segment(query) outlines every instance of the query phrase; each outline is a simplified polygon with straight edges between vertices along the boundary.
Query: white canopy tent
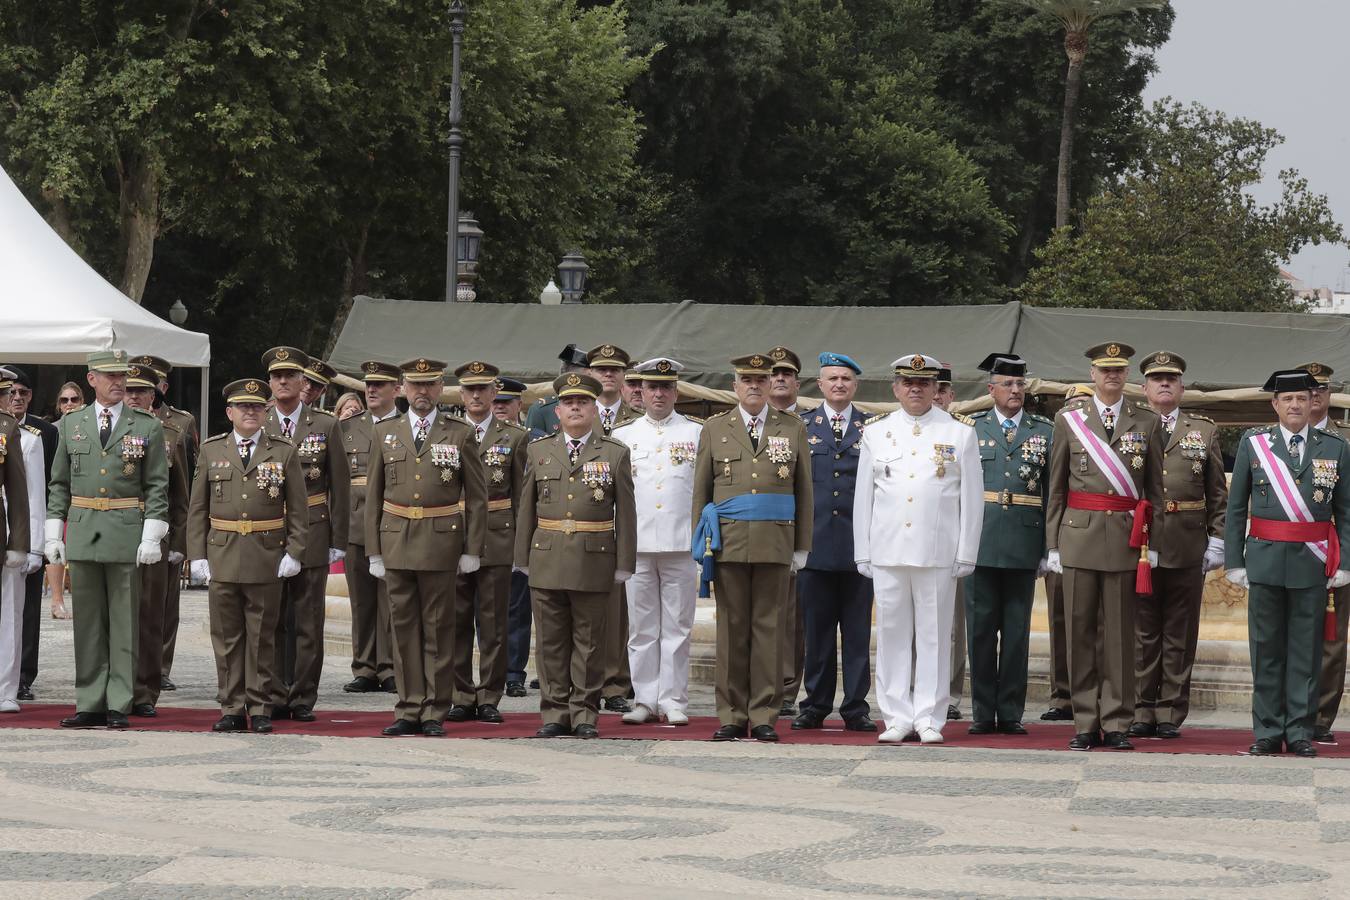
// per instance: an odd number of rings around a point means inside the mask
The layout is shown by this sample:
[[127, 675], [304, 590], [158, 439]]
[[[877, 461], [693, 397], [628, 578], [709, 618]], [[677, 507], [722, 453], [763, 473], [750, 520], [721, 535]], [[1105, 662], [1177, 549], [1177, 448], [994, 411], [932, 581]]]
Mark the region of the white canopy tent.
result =
[[[210, 360], [209, 336], [181, 329], [151, 313], [121, 293], [94, 270], [50, 228], [5, 172], [0, 170], [0, 324], [0, 360], [41, 364], [82, 364], [89, 352], [117, 348], [134, 355], [151, 352], [177, 366], [208, 369]], [[200, 424], [204, 433], [209, 379], [203, 371]]]

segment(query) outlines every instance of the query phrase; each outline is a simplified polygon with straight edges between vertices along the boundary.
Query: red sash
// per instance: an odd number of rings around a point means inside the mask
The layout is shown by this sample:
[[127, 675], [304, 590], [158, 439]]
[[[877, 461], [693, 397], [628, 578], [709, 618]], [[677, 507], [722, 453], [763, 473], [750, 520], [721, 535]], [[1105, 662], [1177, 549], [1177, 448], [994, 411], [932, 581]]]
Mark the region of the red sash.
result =
[[1134, 517], [1129, 546], [1140, 549], [1140, 559], [1136, 569], [1136, 593], [1143, 596], [1152, 595], [1151, 568], [1148, 562], [1148, 534], [1152, 519], [1153, 508], [1150, 502], [1142, 499], [1137, 500], [1121, 495], [1071, 491], [1067, 495], [1068, 508], [1090, 511], [1134, 512]]
[[1340, 551], [1337, 532], [1332, 522], [1328, 521], [1304, 522], [1293, 522], [1252, 517], [1250, 521], [1250, 536], [1262, 540], [1281, 542], [1310, 543], [1323, 541], [1327, 542], [1327, 553], [1325, 573], [1328, 577], [1333, 576], [1339, 567]]

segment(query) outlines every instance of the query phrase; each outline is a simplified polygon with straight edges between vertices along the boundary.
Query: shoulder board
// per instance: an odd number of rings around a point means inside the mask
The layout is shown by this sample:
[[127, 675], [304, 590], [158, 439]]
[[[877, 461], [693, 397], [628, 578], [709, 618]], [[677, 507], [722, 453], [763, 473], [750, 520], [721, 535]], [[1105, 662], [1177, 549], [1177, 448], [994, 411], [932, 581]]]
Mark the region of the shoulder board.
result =
[[319, 418], [333, 419], [337, 418], [330, 412], [316, 408], [308, 408], [308, 411], [315, 416]]
[[626, 451], [630, 449], [627, 444], [611, 436], [601, 436], [602, 443], [607, 443], [613, 445]]
[[280, 434], [266, 433], [267, 439], [288, 446], [294, 446], [294, 442], [293, 438], [288, 438], [281, 435]]
[[1184, 415], [1188, 418], [1204, 422], [1211, 424], [1215, 424], [1213, 419], [1202, 415], [1191, 413], [1187, 413]]
[[703, 424], [705, 420], [701, 418], [695, 416], [689, 415], [684, 415], [684, 418], [689, 421], [700, 424]]
[[126, 408], [131, 409], [131, 411], [142, 416], [157, 420], [158, 418], [153, 412], [136, 407], [127, 406]]
[[42, 431], [38, 428], [30, 424], [25, 424], [20, 427], [34, 435], [38, 436], [42, 436]]
[[522, 425], [518, 423], [502, 420], [498, 420], [502, 426], [508, 429], [514, 429], [520, 431], [527, 431], [527, 429]]
[[870, 425], [886, 417], [890, 413], [880, 413], [869, 417], [864, 420], [864, 425]]
[[1325, 430], [1321, 430], [1323, 434], [1334, 438], [1339, 441], [1345, 442], [1346, 440], [1345, 436], [1340, 433], [1333, 427]]
[[728, 416], [735, 411], [734, 407], [733, 409], [726, 410], [716, 413], [709, 417], [706, 421], [712, 421], [716, 419], [723, 418]]
[[0, 412], [0, 422], [4, 423], [13, 422], [17, 426], [19, 420], [7, 413]]
[[971, 417], [958, 413], [954, 413], [950, 415], [954, 420], [968, 426], [973, 426], [975, 423]]
[[231, 435], [231, 432], [227, 431], [208, 437], [203, 441], [203, 445], [222, 440]]
[[[982, 410], [971, 414], [968, 416], [972, 421], [984, 419], [990, 414], [990, 410]], [[956, 417], [954, 413], [952, 417]]]
[[1084, 395], [1067, 400], [1061, 408], [1061, 411], [1080, 408], [1088, 404], [1092, 400], [1090, 396]]
[[1160, 415], [1144, 402], [1137, 402], [1133, 404], [1134, 410], [1139, 413], [1148, 415], [1160, 419]]
[[1031, 413], [1027, 413], [1026, 416], [1033, 421], [1049, 425], [1053, 425], [1053, 420], [1042, 415]]
[[549, 434], [530, 440], [529, 443], [532, 444], [547, 441], [555, 437], [555, 434]]

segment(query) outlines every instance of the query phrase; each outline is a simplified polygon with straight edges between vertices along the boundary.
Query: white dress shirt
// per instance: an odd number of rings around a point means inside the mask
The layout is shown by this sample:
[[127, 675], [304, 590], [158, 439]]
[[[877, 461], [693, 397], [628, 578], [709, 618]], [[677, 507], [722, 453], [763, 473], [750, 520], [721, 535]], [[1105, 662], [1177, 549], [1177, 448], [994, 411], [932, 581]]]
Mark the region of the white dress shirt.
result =
[[123, 411], [124, 403], [119, 402], [107, 408], [96, 401], [93, 403], [95, 416], [95, 428], [101, 427], [101, 418], [105, 410], [109, 413], [111, 417], [110, 432], [116, 429], [118, 422]]

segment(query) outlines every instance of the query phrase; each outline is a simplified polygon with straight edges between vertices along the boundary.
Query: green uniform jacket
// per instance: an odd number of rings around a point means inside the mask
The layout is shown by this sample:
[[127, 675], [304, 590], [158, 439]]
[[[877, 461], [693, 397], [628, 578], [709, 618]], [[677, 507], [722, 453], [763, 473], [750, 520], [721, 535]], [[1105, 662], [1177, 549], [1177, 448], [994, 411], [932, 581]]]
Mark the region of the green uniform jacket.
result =
[[[271, 436], [260, 430], [247, 469], [243, 466], [232, 432], [213, 436], [201, 445], [197, 472], [193, 484], [188, 514], [188, 559], [208, 559], [213, 581], [250, 584], [275, 582], [283, 552], [298, 561], [304, 556], [307, 525], [307, 511], [304, 477], [293, 445], [287, 439]], [[232, 521], [284, 519], [283, 529], [244, 534], [212, 528], [210, 518]]]
[[[48, 518], [66, 520], [66, 557], [73, 561], [104, 563], [135, 563], [144, 518], [169, 522], [168, 484], [169, 472], [163, 427], [153, 414], [123, 404], [106, 448], [99, 446], [99, 431], [93, 404], [64, 416], [58, 426], [58, 443], [48, 490]], [[144, 512], [137, 507], [102, 510], [72, 507], [72, 496], [97, 499], [139, 499], [144, 505]]]
[[481, 566], [510, 566], [513, 561], [516, 541], [515, 522], [528, 454], [526, 430], [521, 426], [500, 421], [494, 415], [479, 446], [479, 454], [486, 472], [489, 507], [487, 514], [487, 531]]
[[[327, 501], [309, 507], [304, 559], [298, 560], [306, 567], [328, 567], [328, 548], [345, 550], [348, 545], [350, 477], [336, 418], [329, 413], [302, 405], [293, 437], [289, 439], [294, 446], [304, 475], [306, 491], [311, 498], [327, 494]], [[281, 437], [280, 424], [277, 413], [274, 409], [266, 417], [264, 428], [269, 436]]]
[[[1210, 535], [1223, 540], [1228, 491], [1216, 424], [1211, 419], [1178, 410], [1178, 417], [1170, 438], [1163, 430], [1165, 442], [1163, 465], [1163, 507], [1155, 512], [1149, 548], [1159, 551], [1159, 566], [1165, 568], [1186, 568], [1201, 565]], [[1180, 508], [1198, 504], [1199, 508]]]
[[[794, 551], [810, 551], [813, 531], [813, 489], [810, 456], [805, 426], [796, 414], [779, 412], [767, 406], [762, 414], [765, 418], [758, 449], [754, 449], [738, 407], [706, 419], [696, 454], [692, 510], [693, 522], [697, 522], [706, 503], [717, 503], [745, 493], [777, 493], [794, 495], [796, 515], [793, 521], [739, 521], [720, 519], [722, 550], [715, 555], [719, 562], [790, 564]], [[771, 459], [770, 437], [786, 441], [778, 459]]]
[[8, 503], [7, 523], [6, 516], [0, 515], [0, 544], [10, 550], [25, 553], [31, 552], [30, 514], [25, 468], [16, 418], [0, 412], [0, 478]]
[[[531, 588], [605, 593], [613, 589], [616, 569], [630, 573], [636, 569], [636, 514], [629, 448], [620, 441], [602, 436], [598, 424], [588, 437], [575, 465], [571, 464], [563, 432], [532, 441], [526, 448], [529, 457], [517, 516], [515, 566], [528, 569]], [[584, 522], [613, 522], [612, 531], [581, 531], [549, 530], [538, 527], [538, 519]]]
[[[1308, 446], [1299, 465], [1292, 465], [1278, 425], [1270, 425], [1245, 431], [1238, 448], [1229, 493], [1226, 525], [1225, 560], [1226, 569], [1246, 569], [1249, 582], [1294, 589], [1318, 587], [1326, 583], [1325, 565], [1303, 543], [1266, 541], [1247, 537], [1248, 517], [1288, 521], [1265, 467], [1258, 465], [1249, 439], [1252, 435], [1273, 432], [1273, 452], [1288, 466], [1315, 521], [1335, 521], [1343, 554], [1350, 550], [1350, 483], [1338, 476], [1350, 470], [1350, 446], [1339, 435], [1314, 428], [1309, 429]], [[1341, 569], [1350, 568], [1350, 559], [1342, 555]], [[1315, 467], [1314, 460], [1328, 461]], [[1323, 483], [1334, 479], [1334, 486]]]
[[[1006, 439], [1001, 421], [995, 409], [971, 415], [981, 457], [985, 493], [998, 493], [1000, 500], [992, 501], [986, 496], [977, 565], [992, 568], [1035, 570], [1045, 554], [1045, 524], [1046, 478], [1054, 435], [1053, 423], [1044, 417], [1024, 412], [1011, 442]], [[1026, 505], [1025, 497], [1037, 497], [1041, 501], [1035, 505]]]
[[[369, 468], [365, 515], [366, 547], [368, 555], [381, 555], [387, 569], [456, 572], [460, 555], [482, 556], [486, 527], [486, 477], [471, 427], [461, 419], [437, 412], [420, 453], [414, 443], [410, 413], [375, 424], [371, 451], [379, 451], [383, 463]], [[383, 511], [385, 501], [405, 507], [428, 507], [449, 506], [463, 501], [464, 508], [461, 514], [412, 519]]]
[[526, 411], [525, 426], [531, 439], [535, 439], [549, 435], [558, 430], [557, 406], [559, 399], [555, 396], [551, 396], [544, 400], [537, 401]]

